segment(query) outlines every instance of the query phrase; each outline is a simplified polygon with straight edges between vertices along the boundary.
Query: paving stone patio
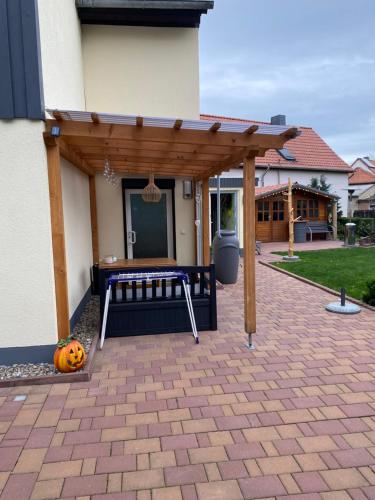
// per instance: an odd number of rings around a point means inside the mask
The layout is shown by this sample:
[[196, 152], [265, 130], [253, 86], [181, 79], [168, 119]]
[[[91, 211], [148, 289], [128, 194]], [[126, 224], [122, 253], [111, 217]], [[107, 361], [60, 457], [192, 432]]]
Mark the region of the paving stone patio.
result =
[[[201, 333], [201, 345], [195, 345], [189, 333], [107, 340], [103, 351], [97, 355], [92, 382], [82, 383], [0, 389], [0, 498], [12, 500], [56, 498], [158, 500], [189, 500], [277, 498], [337, 500], [375, 498], [375, 314], [365, 309], [357, 316], [341, 317], [325, 311], [323, 306], [333, 298], [329, 294], [258, 264], [257, 273], [258, 328], [255, 351], [247, 351], [242, 325], [242, 283], [218, 291], [219, 331]], [[13, 402], [15, 394], [28, 394], [25, 401]]]

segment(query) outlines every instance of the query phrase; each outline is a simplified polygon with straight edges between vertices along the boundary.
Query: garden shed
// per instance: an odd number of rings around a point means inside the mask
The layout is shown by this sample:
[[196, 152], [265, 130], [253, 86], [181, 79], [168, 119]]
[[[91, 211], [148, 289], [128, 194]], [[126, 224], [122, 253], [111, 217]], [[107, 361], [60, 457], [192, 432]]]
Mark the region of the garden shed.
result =
[[[282, 241], [287, 241], [289, 236], [288, 229], [288, 211], [287, 204], [288, 184], [275, 185], [255, 188], [256, 210], [256, 239], [263, 242]], [[337, 197], [331, 194], [306, 186], [294, 182], [292, 189], [292, 203], [294, 210], [294, 218], [300, 217], [301, 220], [307, 221], [307, 225], [312, 224], [322, 223], [322, 227], [327, 227], [335, 239], [337, 232]], [[312, 238], [326, 238], [328, 233], [326, 232], [319, 233], [315, 232]]]

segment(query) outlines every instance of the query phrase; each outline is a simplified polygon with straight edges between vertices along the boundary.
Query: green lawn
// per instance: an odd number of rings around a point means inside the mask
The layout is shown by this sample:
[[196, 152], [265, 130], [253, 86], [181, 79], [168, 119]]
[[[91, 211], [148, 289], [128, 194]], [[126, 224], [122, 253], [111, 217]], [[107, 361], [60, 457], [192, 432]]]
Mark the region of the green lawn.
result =
[[[336, 249], [296, 252], [294, 253], [300, 257], [299, 261], [291, 263], [285, 262], [277, 262], [273, 265], [338, 291], [341, 287], [345, 287], [347, 295], [361, 300], [366, 287], [366, 282], [371, 279], [375, 279], [375, 248], [340, 248]], [[286, 255], [288, 252], [274, 252], [280, 255]]]

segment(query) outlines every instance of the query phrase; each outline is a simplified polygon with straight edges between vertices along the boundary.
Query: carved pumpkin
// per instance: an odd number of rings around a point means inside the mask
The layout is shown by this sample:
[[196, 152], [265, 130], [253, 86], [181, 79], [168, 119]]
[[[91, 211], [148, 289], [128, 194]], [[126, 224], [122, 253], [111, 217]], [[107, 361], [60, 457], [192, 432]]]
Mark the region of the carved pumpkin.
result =
[[54, 364], [57, 370], [64, 373], [74, 372], [81, 369], [84, 365], [86, 360], [86, 354], [84, 349], [80, 342], [73, 337], [74, 336], [69, 336], [68, 338], [60, 340], [57, 345], [56, 350], [54, 354]]

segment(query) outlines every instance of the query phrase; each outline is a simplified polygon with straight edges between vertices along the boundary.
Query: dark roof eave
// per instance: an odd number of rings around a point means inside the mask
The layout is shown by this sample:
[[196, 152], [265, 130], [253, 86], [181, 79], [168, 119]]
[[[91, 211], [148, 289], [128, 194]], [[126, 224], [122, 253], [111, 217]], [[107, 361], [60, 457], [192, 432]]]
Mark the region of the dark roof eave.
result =
[[349, 166], [348, 168], [340, 167], [310, 166], [293, 165], [291, 161], [291, 165], [264, 164], [256, 164], [256, 168], [260, 168], [267, 169], [267, 168], [274, 169], [297, 170], [301, 170], [318, 171], [320, 170], [325, 171], [336, 172], [347, 173], [351, 173], [352, 170]]
[[184, 0], [165, 2], [167, 1], [138, 1], [116, 0], [76, 0], [76, 5], [79, 18], [82, 24], [105, 25], [141, 26], [154, 27], [165, 27], [198, 28], [200, 25], [201, 15], [206, 14], [208, 9], [212, 9], [214, 5], [213, 1], [182, 1]]
[[214, 0], [136, 0], [76, 0], [76, 8], [110, 8], [133, 9], [168, 9], [166, 10], [183, 9], [207, 11], [214, 8]]

